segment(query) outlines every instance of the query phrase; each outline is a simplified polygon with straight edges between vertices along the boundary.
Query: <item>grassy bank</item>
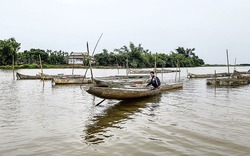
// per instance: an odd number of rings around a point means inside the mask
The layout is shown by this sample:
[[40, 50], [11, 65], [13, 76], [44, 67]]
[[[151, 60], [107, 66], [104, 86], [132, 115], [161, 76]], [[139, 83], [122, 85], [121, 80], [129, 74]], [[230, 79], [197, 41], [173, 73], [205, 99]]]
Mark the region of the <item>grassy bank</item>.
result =
[[[43, 69], [58, 68], [88, 68], [87, 66], [79, 65], [68, 65], [70, 64], [59, 65], [43, 64]], [[40, 67], [39, 65], [35, 64], [25, 64], [21, 65], [15, 65], [14, 68], [17, 69], [39, 69]], [[92, 66], [92, 68], [99, 69], [116, 69], [117, 67], [118, 66]], [[219, 64], [213, 65], [206, 64], [201, 67], [217, 67], [228, 66], [226, 65], [221, 64], [217, 65]], [[13, 69], [13, 66], [9, 65], [5, 65], [7, 66], [0, 66], [0, 69]], [[250, 66], [250, 64], [239, 64], [241, 65], [236, 65], [237, 66]], [[124, 67], [119, 67], [121, 69]], [[234, 65], [230, 65], [230, 66], [234, 66]], [[175, 68], [174, 66], [173, 68]]]
[[[61, 65], [57, 65], [43, 64], [43, 69], [58, 68], [88, 68], [87, 66], [79, 65], [71, 65], [67, 64]], [[35, 64], [26, 64], [22, 65], [15, 65], [14, 68], [17, 69], [39, 69], [40, 67], [39, 65]], [[114, 69], [118, 67], [114, 66], [93, 66], [93, 68], [104, 69]], [[0, 66], [0, 69], [13, 69], [13, 66], [9, 65], [5, 65], [7, 66]]]

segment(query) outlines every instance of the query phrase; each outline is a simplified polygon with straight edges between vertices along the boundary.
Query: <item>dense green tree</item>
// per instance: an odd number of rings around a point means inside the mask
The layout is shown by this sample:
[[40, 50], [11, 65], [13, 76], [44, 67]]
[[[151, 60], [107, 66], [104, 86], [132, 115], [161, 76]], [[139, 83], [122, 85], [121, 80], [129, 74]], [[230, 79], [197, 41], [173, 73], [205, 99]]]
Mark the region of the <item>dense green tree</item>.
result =
[[14, 38], [9, 38], [11, 39], [4, 40], [0, 40], [0, 65], [11, 65], [13, 62], [13, 57], [15, 62], [16, 58], [17, 52], [20, 48], [20, 46], [21, 44], [17, 42]]
[[42, 62], [42, 63], [49, 64], [67, 64], [68, 53], [66, 52], [61, 51], [57, 51], [47, 50], [45, 51], [41, 49], [29, 49], [31, 50], [26, 50], [17, 54], [17, 63], [20, 64], [40, 64], [39, 55], [40, 55]]
[[39, 55], [40, 55], [42, 62], [43, 63], [47, 63], [48, 61], [48, 52], [47, 54], [44, 50], [38, 49], [31, 49], [28, 51], [26, 50], [22, 53], [18, 53], [18, 63], [21, 64], [40, 64]]
[[104, 49], [103, 48], [103, 53], [97, 54], [94, 56], [95, 62], [96, 60], [96, 65], [106, 66], [110, 65], [109, 60], [109, 55], [108, 50]]
[[197, 56], [196, 56], [194, 52], [195, 48], [189, 49], [190, 48], [179, 47], [174, 51], [176, 52], [171, 52], [170, 55], [165, 54], [163, 53], [153, 54], [148, 50], [144, 50], [140, 43], [137, 47], [131, 42], [128, 46], [124, 46], [118, 49], [114, 49], [114, 51], [112, 52], [107, 52], [109, 51], [105, 49], [104, 48], [103, 53], [97, 54], [95, 55], [96, 65], [107, 66], [113, 66], [118, 64], [121, 66], [125, 67], [126, 65], [126, 59], [128, 59], [129, 67], [134, 68], [144, 68], [146, 67], [151, 68], [155, 66], [155, 59], [156, 61], [156, 66], [159, 67], [175, 67], [180, 65], [182, 67], [189, 67], [200, 66], [204, 64], [204, 61]]

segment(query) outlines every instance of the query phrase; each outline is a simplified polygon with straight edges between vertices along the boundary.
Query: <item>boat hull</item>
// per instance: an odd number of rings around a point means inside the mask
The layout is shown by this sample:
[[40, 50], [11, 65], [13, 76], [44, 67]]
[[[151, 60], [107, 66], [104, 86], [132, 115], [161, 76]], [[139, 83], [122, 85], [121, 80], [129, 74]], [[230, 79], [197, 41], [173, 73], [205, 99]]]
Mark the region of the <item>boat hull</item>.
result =
[[50, 80], [54, 78], [82, 78], [83, 80], [84, 76], [82, 75], [66, 75], [62, 74], [52, 75], [45, 74], [41, 75], [43, 74], [29, 75], [22, 74], [18, 72], [16, 74], [18, 80], [26, 80], [39, 79]]
[[98, 97], [106, 99], [110, 99], [125, 100], [139, 98], [141, 98], [156, 95], [161, 93], [161, 90], [159, 89], [141, 88], [115, 88], [103, 87], [99, 87], [91, 86], [90, 88], [86, 90], [89, 93]]
[[152, 96], [159, 94], [165, 91], [183, 88], [183, 84], [181, 83], [175, 83], [173, 84], [164, 84], [159, 87], [160, 88], [154, 89], [153, 89], [149, 87], [142, 87], [144, 88], [136, 87], [116, 87], [118, 88], [104, 87], [92, 86], [90, 87], [86, 90], [88, 93], [101, 98], [108, 99], [126, 100], [131, 99], [141, 98], [145, 97]]
[[69, 84], [91, 84], [92, 82], [92, 80], [90, 79], [77, 78], [71, 77], [72, 78], [68, 77], [64, 77], [62, 78], [53, 78], [52, 80], [52, 84], [55, 85], [61, 85], [66, 84], [64, 85]]

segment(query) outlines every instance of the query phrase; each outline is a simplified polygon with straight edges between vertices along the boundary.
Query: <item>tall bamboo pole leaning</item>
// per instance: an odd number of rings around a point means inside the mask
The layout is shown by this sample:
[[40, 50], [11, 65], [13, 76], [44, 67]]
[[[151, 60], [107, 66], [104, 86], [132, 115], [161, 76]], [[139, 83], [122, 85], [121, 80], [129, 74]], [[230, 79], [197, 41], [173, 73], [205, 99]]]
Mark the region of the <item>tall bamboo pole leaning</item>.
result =
[[[92, 53], [91, 57], [95, 56], [94, 55], [94, 53], [99, 42], [102, 37], [103, 33], [102, 33], [99, 38]], [[85, 72], [84, 77], [86, 77], [87, 72], [89, 68], [90, 67], [88, 67]], [[88, 55], [89, 55], [89, 54], [88, 53]]]

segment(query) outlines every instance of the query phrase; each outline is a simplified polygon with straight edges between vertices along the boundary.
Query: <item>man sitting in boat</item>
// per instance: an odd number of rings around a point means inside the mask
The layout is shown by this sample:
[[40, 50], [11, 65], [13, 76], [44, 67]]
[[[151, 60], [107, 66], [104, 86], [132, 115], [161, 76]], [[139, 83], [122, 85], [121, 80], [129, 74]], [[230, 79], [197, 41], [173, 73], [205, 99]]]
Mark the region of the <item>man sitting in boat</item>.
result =
[[158, 88], [161, 84], [161, 83], [158, 77], [156, 76], [155, 75], [153, 71], [150, 72], [151, 80], [150, 81], [146, 86], [152, 85], [154, 88], [154, 89]]

